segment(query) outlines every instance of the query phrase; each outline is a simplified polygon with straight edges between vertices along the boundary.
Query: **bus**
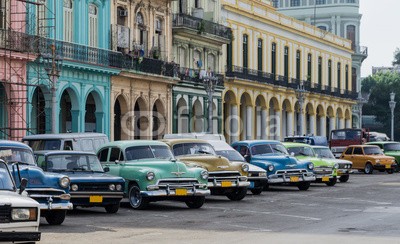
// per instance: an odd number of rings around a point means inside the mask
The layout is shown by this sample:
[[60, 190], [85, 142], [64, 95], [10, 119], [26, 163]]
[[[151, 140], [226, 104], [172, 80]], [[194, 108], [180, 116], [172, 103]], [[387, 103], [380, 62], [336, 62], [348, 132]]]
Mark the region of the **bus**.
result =
[[369, 142], [369, 133], [362, 129], [339, 129], [337, 130], [332, 130], [330, 135], [329, 146], [332, 152], [336, 158], [339, 158], [348, 145], [360, 145]]

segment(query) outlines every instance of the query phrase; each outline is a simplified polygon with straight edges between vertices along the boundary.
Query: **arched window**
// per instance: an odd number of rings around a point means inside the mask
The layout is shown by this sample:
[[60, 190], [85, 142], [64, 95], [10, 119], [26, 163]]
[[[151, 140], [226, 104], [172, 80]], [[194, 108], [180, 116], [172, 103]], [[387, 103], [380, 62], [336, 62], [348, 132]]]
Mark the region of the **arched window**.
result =
[[147, 52], [147, 33], [145, 24], [144, 19], [142, 13], [138, 12], [136, 16], [136, 22], [138, 26], [138, 35], [139, 35], [137, 39], [139, 43], [138, 44], [142, 45], [145, 52]]
[[244, 34], [243, 37], [243, 68], [248, 68], [248, 38], [247, 34]]
[[68, 42], [72, 42], [73, 40], [73, 7], [72, 0], [64, 0], [63, 3], [63, 24], [64, 28], [63, 29], [63, 33], [64, 41]]
[[98, 45], [98, 10], [97, 6], [93, 4], [89, 4], [89, 46], [93, 47], [97, 47]]
[[216, 71], [215, 62], [216, 64], [215, 60], [215, 56], [212, 54], [208, 54], [207, 57], [207, 62], [208, 64], [207, 71], [210, 71], [214, 73]]
[[346, 38], [352, 41], [352, 50], [355, 50], [356, 44], [356, 27], [353, 25], [348, 25], [346, 29]]
[[164, 51], [164, 43], [163, 28], [162, 21], [160, 18], [156, 18], [155, 20], [154, 27], [155, 31], [154, 36], [154, 46], [158, 48], [160, 53]]
[[198, 69], [196, 68], [201, 69], [203, 67], [203, 63], [201, 59], [201, 52], [197, 50], [195, 50], [193, 54], [194, 62], [194, 68], [195, 68]]

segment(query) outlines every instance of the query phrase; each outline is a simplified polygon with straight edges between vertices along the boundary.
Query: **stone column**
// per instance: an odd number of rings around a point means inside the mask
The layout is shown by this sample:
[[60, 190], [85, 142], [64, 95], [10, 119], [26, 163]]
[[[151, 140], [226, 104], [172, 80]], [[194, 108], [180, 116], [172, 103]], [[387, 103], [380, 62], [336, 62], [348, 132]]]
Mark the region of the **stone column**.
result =
[[246, 109], [246, 134], [245, 138], [248, 140], [254, 139], [253, 138], [253, 107], [251, 106], [247, 106]]
[[267, 139], [267, 109], [266, 107], [262, 107], [261, 110], [261, 139]]
[[329, 133], [336, 128], [335, 121], [336, 123], [336, 118], [334, 117], [330, 117], [329, 120], [329, 132], [327, 133], [331, 134]]
[[351, 124], [351, 120], [350, 119], [346, 119], [345, 122], [345, 128], [352, 128]]
[[326, 116], [324, 115], [323, 114], [320, 118], [320, 125], [321, 135], [319, 136], [327, 136], [326, 129]]
[[310, 120], [310, 125], [309, 123], [310, 128], [310, 132], [312, 135], [316, 135], [316, 118], [315, 114], [310, 114], [309, 118]]
[[189, 129], [186, 131], [190, 133], [193, 132], [192, 123], [194, 122], [192, 117], [193, 113], [193, 108], [192, 104], [193, 96], [189, 95], [188, 98], [188, 115], [187, 124], [188, 122], [187, 128]]
[[[71, 110], [71, 119], [72, 127], [71, 125], [72, 132], [79, 132], [79, 125], [78, 120], [79, 122], [79, 117], [80, 111], [78, 110]], [[96, 123], [97, 121], [97, 115], [96, 117]], [[101, 133], [100, 131], [99, 133]]]
[[281, 138], [281, 117], [282, 111], [280, 110], [276, 110], [278, 111], [275, 111], [276, 124], [275, 127], [276, 125], [275, 136], [275, 140], [278, 140], [278, 142]]
[[262, 131], [261, 122], [261, 108], [260, 106], [256, 106], [255, 111], [256, 126], [255, 130], [256, 128], [256, 133], [255, 138], [257, 139], [261, 139], [261, 129]]
[[173, 118], [173, 133], [178, 133], [178, 123], [180, 123], [180, 121], [178, 121], [179, 116], [178, 114], [176, 101], [177, 99], [177, 94], [173, 93], [172, 98], [172, 104], [173, 116], [172, 114]]
[[217, 126], [216, 130], [214, 127], [214, 131], [216, 131], [216, 133], [221, 134], [223, 132], [223, 128], [222, 124], [223, 126], [222, 113], [222, 99], [219, 99], [218, 97], [217, 102], [218, 100], [217, 107], [217, 117], [218, 115], [217, 122]]
[[287, 114], [287, 136], [293, 136], [294, 132], [293, 130], [294, 118], [294, 112], [292, 111], [288, 111]]
[[230, 133], [231, 133], [230, 137], [231, 139], [231, 143], [238, 141], [239, 131], [239, 123], [238, 118], [239, 120], [238, 113], [238, 105], [234, 104], [231, 107], [231, 128]]
[[96, 132], [100, 133], [104, 133], [104, 128], [103, 124], [104, 112], [95, 112], [96, 124]]

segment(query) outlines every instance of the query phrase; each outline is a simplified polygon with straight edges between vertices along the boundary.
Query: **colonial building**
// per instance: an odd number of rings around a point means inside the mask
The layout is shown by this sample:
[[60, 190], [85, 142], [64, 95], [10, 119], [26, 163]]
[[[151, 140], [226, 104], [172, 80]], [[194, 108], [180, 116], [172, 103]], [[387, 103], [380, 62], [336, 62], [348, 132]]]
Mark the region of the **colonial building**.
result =
[[[179, 66], [179, 75], [180, 81], [177, 85], [173, 86], [173, 97], [172, 101], [173, 113], [173, 133], [199, 132], [203, 132], [207, 131], [217, 133], [222, 133], [222, 100], [223, 82], [222, 78], [219, 74], [224, 71], [223, 46], [231, 41], [231, 29], [220, 24], [220, 12], [221, 8], [220, 1], [197, 0], [193, 1], [180, 0], [173, 2], [172, 6], [173, 14], [172, 26], [173, 36], [173, 59]], [[213, 110], [208, 110], [211, 104]], [[210, 126], [209, 120], [213, 120]]]
[[[351, 70], [352, 80], [352, 90], [359, 92], [361, 91], [361, 69], [362, 63], [368, 56], [368, 48], [360, 45], [360, 28], [362, 15], [359, 12], [359, 0], [282, 0], [278, 0], [273, 3], [277, 7], [279, 12], [315, 26], [323, 30], [348, 39], [352, 41], [351, 49], [353, 49]], [[353, 106], [353, 126], [359, 127], [361, 122], [360, 117], [363, 101], [360, 97], [358, 106]]]
[[112, 37], [112, 49], [126, 54], [122, 72], [118, 75], [111, 77], [111, 140], [132, 139], [156, 139], [161, 138], [163, 134], [171, 132], [172, 128], [170, 121], [172, 114], [171, 103], [172, 87], [177, 81], [177, 67], [172, 63], [167, 63], [170, 59], [172, 37], [171, 4], [171, 0], [160, 0], [152, 1], [148, 0], [138, 1], [117, 0], [112, 2], [111, 11]]
[[227, 62], [227, 67], [224, 95], [223, 93], [225, 136], [229, 142], [247, 139], [263, 139], [267, 138], [279, 140], [288, 135], [310, 134], [326, 136], [330, 130], [338, 128], [351, 127], [351, 108], [355, 103], [355, 91], [351, 84], [352, 42], [348, 40], [277, 12], [270, 1], [260, 0], [246, 1], [242, 0], [236, 1], [222, 0], [222, 17], [233, 32], [233, 42], [227, 46], [225, 55]]

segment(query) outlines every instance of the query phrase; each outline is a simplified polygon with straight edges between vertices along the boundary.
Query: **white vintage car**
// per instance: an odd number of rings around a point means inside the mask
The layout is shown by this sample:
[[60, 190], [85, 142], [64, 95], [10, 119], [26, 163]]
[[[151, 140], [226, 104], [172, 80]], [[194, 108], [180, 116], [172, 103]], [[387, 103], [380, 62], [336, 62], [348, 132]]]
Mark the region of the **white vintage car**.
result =
[[27, 179], [22, 179], [20, 188], [17, 189], [6, 164], [0, 159], [0, 242], [32, 242], [39, 241], [41, 237], [41, 233], [38, 231], [40, 216], [40, 212], [39, 203], [28, 197], [26, 193], [23, 192], [27, 183]]

